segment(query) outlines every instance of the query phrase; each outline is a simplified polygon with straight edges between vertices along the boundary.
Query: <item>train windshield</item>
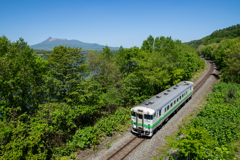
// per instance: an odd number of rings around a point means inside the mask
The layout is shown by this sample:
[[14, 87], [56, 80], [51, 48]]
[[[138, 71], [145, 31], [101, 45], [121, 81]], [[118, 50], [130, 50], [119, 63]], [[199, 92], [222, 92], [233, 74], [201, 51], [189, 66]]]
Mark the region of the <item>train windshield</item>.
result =
[[131, 115], [135, 117], [136, 115], [136, 113], [132, 111], [131, 110]]
[[151, 120], [153, 119], [153, 115], [144, 115], [144, 119]]
[[139, 119], [143, 119], [143, 115], [141, 114], [137, 114], [137, 115]]

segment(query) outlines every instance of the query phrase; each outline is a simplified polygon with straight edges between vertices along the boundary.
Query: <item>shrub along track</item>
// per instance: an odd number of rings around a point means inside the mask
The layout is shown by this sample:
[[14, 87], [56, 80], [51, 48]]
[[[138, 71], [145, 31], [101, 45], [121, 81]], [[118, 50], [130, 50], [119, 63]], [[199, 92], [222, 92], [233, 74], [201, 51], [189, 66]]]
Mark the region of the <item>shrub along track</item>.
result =
[[[141, 137], [133, 136], [129, 141], [121, 146], [115, 151], [112, 152], [114, 153], [110, 153], [106, 155], [105, 155], [103, 159], [112, 160], [127, 159], [127, 156], [141, 144], [146, 140], [148, 139], [146, 138]], [[213, 73], [214, 67], [213, 62], [209, 61], [207, 62], [210, 64], [210, 68], [205, 75], [200, 81], [195, 84], [194, 89], [193, 95], [195, 95], [195, 94], [212, 74]], [[178, 110], [168, 117], [171, 118], [180, 108], [184, 106], [184, 104], [181, 106], [180, 106]], [[164, 125], [169, 119], [168, 119], [162, 124]], [[163, 127], [161, 126], [160, 126], [159, 129]], [[187, 102], [189, 100], [188, 98]]]

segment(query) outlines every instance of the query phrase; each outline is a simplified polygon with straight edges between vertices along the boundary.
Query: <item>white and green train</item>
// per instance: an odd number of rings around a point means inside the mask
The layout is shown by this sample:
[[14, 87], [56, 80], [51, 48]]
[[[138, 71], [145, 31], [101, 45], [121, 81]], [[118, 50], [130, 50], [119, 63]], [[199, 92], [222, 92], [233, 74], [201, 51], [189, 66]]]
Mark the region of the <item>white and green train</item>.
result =
[[156, 129], [163, 124], [163, 122], [168, 120], [169, 116], [173, 113], [189, 100], [192, 96], [194, 83], [189, 81], [182, 81], [167, 89], [151, 98], [136, 106], [131, 109], [131, 114], [132, 132], [137, 134], [151, 137]]

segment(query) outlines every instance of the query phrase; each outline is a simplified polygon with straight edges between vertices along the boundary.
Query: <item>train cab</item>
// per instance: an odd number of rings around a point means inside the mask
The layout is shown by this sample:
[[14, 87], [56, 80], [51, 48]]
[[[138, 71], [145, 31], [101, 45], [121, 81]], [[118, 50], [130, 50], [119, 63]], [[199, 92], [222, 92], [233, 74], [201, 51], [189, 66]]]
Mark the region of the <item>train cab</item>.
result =
[[131, 109], [131, 116], [132, 132], [140, 135], [151, 136], [152, 136], [152, 128], [153, 124], [154, 114], [156, 115], [155, 111], [149, 108], [138, 106], [137, 106]]

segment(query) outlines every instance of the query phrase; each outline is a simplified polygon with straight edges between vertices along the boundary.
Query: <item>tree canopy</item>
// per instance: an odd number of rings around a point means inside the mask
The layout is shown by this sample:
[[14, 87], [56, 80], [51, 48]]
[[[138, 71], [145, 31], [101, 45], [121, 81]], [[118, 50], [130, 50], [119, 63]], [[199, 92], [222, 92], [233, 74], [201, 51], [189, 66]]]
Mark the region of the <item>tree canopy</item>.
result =
[[236, 24], [238, 25], [234, 25], [227, 28], [217, 30], [212, 33], [212, 34], [202, 38], [203, 39], [198, 40], [194, 40], [187, 43], [189, 45], [195, 48], [196, 49], [201, 45], [207, 45], [213, 43], [218, 43], [222, 40], [227, 39], [233, 39], [240, 36], [240, 24]]
[[52, 52], [41, 55], [37, 55], [22, 38], [15, 42], [11, 42], [4, 35], [0, 39], [0, 133], [0, 142], [1, 146], [0, 155], [0, 159], [45, 159], [58, 158], [62, 156], [69, 155], [78, 149], [83, 149], [87, 147], [91, 147], [96, 148], [96, 145], [100, 143], [102, 136], [110, 136], [116, 131], [123, 131], [124, 126], [130, 123], [130, 107], [143, 101], [182, 80], [188, 80], [192, 77], [196, 70], [202, 68], [205, 64], [203, 60], [199, 58], [197, 52], [191, 47], [178, 40], [174, 40], [170, 37], [158, 37], [154, 38], [151, 36], [144, 40], [141, 48], [136, 47], [126, 48], [120, 47], [119, 51], [113, 51], [107, 46], [101, 51], [90, 51], [84, 54], [80, 48], [73, 48], [65, 46], [56, 46]]

